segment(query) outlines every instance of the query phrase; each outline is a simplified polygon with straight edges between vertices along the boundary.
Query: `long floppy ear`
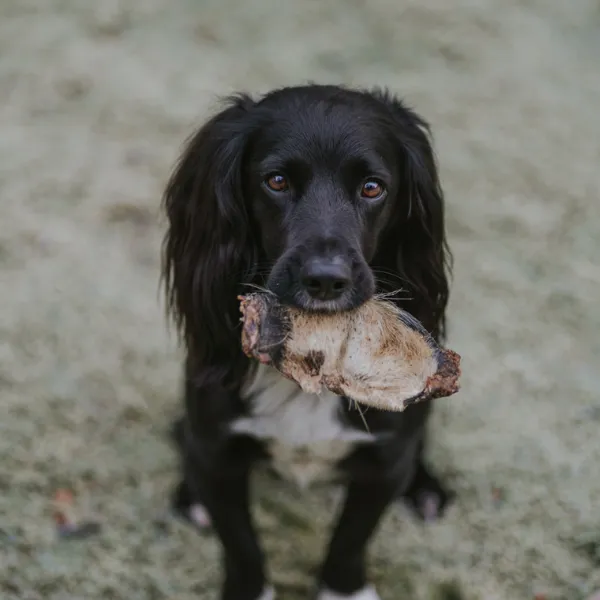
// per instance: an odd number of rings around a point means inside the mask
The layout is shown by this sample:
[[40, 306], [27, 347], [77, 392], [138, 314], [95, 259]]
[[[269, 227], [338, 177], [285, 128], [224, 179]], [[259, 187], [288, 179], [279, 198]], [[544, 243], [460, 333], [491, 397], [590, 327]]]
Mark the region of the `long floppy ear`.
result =
[[167, 185], [163, 201], [168, 220], [168, 227], [163, 246], [163, 268], [168, 310], [183, 338], [194, 370], [203, 369], [207, 377], [212, 370], [216, 379], [231, 375], [242, 359], [239, 336], [239, 306], [236, 297], [255, 260], [256, 250], [243, 193], [243, 161], [249, 135], [248, 113], [254, 103], [249, 97], [242, 95], [228, 99], [227, 106], [189, 138]]
[[[449, 293], [449, 280], [452, 258], [446, 240], [443, 191], [440, 184], [429, 125], [417, 114], [388, 93], [375, 91], [375, 95], [386, 104], [391, 113], [393, 133], [400, 153], [402, 184], [387, 234], [382, 240], [380, 256], [402, 276], [409, 288], [408, 307], [436, 338], [443, 339], [445, 334], [445, 314]], [[390, 259], [396, 264], [390, 265]]]

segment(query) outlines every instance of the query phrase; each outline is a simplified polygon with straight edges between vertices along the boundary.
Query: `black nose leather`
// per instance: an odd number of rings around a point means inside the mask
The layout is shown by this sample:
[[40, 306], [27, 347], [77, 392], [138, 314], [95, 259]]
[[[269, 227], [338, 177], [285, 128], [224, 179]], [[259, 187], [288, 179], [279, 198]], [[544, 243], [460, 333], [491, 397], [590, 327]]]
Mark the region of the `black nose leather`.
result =
[[350, 287], [351, 281], [351, 275], [349, 267], [343, 263], [332, 261], [315, 260], [306, 264], [301, 271], [301, 283], [306, 290], [313, 298], [321, 300], [332, 300], [337, 298]]

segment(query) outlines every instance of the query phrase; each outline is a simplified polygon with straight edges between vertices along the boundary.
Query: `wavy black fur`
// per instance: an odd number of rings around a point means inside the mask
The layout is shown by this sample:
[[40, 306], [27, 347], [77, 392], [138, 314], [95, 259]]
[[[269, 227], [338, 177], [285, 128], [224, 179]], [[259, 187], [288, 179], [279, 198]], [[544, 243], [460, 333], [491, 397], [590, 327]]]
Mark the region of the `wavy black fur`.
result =
[[[311, 310], [341, 310], [358, 305], [377, 292], [386, 293], [420, 321], [437, 342], [443, 340], [449, 289], [450, 255], [445, 238], [444, 201], [427, 123], [403, 102], [386, 91], [311, 85], [275, 90], [258, 101], [244, 94], [227, 99], [224, 108], [190, 137], [166, 188], [164, 204], [169, 223], [164, 245], [164, 273], [169, 311], [181, 333], [187, 352], [185, 372], [185, 415], [177, 432], [184, 476], [175, 496], [181, 510], [187, 502], [202, 502], [208, 510], [224, 550], [223, 600], [258, 600], [265, 583], [265, 562], [249, 514], [249, 471], [254, 460], [264, 455], [264, 447], [253, 438], [228, 435], [228, 424], [249, 410], [239, 392], [251, 364], [241, 351], [238, 296], [261, 286], [272, 290], [283, 301]], [[347, 499], [340, 513], [320, 576], [320, 584], [341, 594], [352, 594], [366, 585], [365, 547], [392, 498], [403, 496], [421, 516], [434, 499], [441, 513], [449, 495], [425, 466], [424, 457], [429, 403], [416, 404], [400, 414], [371, 410], [362, 415], [340, 398], [341, 417], [352, 427], [383, 435], [377, 443], [359, 445], [342, 463], [348, 482]], [[341, 266], [351, 282], [340, 296], [323, 302], [310, 298], [302, 284], [302, 271], [313, 259]], [[356, 191], [373, 175], [384, 185], [385, 194], [375, 201], [366, 200]], [[285, 175], [289, 189], [275, 192], [264, 183], [275, 172]]]

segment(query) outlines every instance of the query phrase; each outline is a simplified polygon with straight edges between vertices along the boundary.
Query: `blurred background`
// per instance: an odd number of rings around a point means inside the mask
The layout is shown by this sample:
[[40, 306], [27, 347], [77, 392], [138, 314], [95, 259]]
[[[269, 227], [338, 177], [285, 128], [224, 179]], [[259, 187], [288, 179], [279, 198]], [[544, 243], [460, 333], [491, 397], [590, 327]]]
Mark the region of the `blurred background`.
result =
[[[160, 246], [165, 226], [159, 207], [163, 186], [186, 136], [218, 107], [219, 96], [239, 89], [259, 94], [277, 86], [313, 81], [390, 87], [432, 123], [448, 205], [448, 231], [455, 259], [449, 345], [463, 355], [463, 392], [439, 403], [432, 429], [431, 461], [458, 493], [458, 500], [443, 522], [423, 527], [399, 505], [389, 512], [372, 547], [372, 572], [384, 600], [443, 598], [493, 600], [582, 600], [600, 586], [600, 199], [600, 5], [597, 0], [204, 0], [0, 1], [0, 559], [1, 600], [169, 600], [214, 599], [219, 578], [219, 550], [214, 540], [163, 516], [177, 465], [166, 431], [179, 406], [180, 353], [165, 323], [158, 279]], [[339, 489], [300, 494], [259, 474], [256, 512], [274, 579], [283, 600], [307, 600]], [[55, 494], [58, 489], [77, 519], [98, 522], [101, 528], [78, 541], [57, 536]]]

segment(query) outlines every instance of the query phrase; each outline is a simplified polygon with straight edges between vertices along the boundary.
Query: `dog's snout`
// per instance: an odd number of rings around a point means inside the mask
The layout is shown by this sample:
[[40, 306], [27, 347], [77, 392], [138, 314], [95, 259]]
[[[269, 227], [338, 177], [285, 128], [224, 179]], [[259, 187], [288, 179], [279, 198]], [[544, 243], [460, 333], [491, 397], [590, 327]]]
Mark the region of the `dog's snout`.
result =
[[348, 265], [341, 261], [321, 260], [313, 260], [304, 265], [301, 271], [301, 283], [311, 297], [320, 300], [333, 300], [337, 298], [351, 286], [351, 271]]

